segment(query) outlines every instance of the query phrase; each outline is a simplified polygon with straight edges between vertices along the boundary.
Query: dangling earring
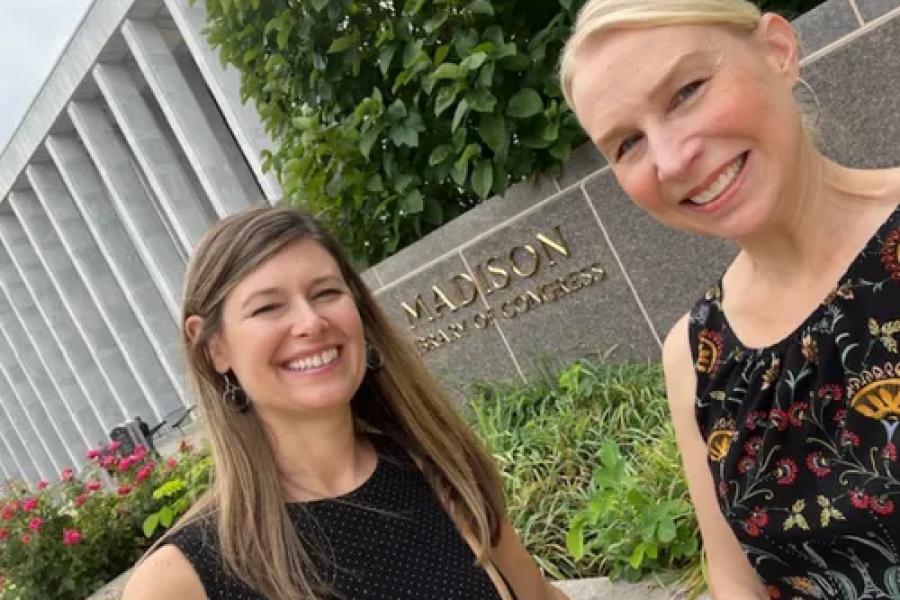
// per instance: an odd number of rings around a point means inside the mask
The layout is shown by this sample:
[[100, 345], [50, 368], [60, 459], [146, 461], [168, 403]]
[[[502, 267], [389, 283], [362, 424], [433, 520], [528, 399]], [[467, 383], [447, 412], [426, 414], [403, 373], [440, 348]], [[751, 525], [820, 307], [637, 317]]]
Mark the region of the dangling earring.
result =
[[812, 86], [802, 77], [798, 77], [797, 82], [806, 92], [806, 93], [811, 99], [815, 107], [815, 117], [811, 127], [815, 128], [818, 124], [821, 116], [821, 104], [817, 94]]
[[231, 380], [227, 372], [222, 374], [225, 381], [225, 387], [222, 393], [223, 402], [227, 405], [242, 413], [247, 412], [250, 406], [250, 401], [248, 396], [240, 386]]
[[365, 342], [366, 356], [366, 364], [368, 368], [374, 371], [380, 370], [384, 365], [385, 359], [380, 349], [376, 346], [367, 341]]

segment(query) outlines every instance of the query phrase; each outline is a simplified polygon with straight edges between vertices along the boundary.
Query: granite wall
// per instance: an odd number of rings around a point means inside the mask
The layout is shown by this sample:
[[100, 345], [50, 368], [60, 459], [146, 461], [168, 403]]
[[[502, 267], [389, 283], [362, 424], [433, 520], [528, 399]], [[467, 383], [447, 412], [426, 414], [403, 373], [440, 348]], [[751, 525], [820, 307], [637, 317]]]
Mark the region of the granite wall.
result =
[[[614, 361], [657, 360], [665, 333], [719, 275], [737, 252], [730, 243], [668, 230], [634, 207], [621, 191], [601, 156], [589, 144], [574, 152], [561, 177], [513, 187], [505, 196], [491, 199], [363, 274], [389, 316], [410, 335], [422, 355], [448, 388], [461, 393], [473, 380], [524, 379], [539, 369], [586, 356], [607, 356]], [[900, 165], [900, 0], [831, 0], [795, 21], [806, 53], [803, 70], [821, 105], [818, 125], [825, 154], [851, 166]]]

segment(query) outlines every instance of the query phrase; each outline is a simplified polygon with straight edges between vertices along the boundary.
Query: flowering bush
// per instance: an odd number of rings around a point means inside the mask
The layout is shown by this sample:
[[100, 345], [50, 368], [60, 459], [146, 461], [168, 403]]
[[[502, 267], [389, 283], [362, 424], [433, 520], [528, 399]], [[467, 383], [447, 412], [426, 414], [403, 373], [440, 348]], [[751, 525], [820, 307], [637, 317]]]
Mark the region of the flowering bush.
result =
[[[79, 476], [71, 469], [64, 469], [57, 483], [39, 481], [32, 490], [25, 482], [11, 482], [0, 490], [0, 600], [76, 600], [83, 599], [128, 569], [163, 531], [157, 527], [145, 534], [144, 521], [173, 502], [172, 498], [154, 497], [154, 491], [178, 481], [185, 508], [208, 483], [210, 460], [206, 452], [196, 452], [187, 444], [183, 444], [178, 453], [164, 462], [159, 462], [142, 447], [138, 446], [132, 455], [121, 457], [114, 455], [118, 448], [112, 441], [108, 448], [89, 450], [90, 465]], [[175, 519], [174, 518], [159, 521], [165, 528]]]

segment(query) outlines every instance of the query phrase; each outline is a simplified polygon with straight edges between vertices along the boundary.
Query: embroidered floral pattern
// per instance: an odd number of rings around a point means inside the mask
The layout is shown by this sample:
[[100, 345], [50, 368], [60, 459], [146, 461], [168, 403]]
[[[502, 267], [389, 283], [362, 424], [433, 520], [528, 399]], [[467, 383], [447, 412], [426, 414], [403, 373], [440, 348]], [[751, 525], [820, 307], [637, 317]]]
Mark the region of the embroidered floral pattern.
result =
[[691, 312], [690, 329], [698, 382], [696, 415], [707, 444], [709, 464], [718, 493], [719, 506], [764, 582], [771, 598], [839, 598], [845, 600], [900, 598], [900, 462], [898, 456], [900, 417], [900, 206], [849, 267], [838, 285], [789, 338], [763, 349], [745, 348], [731, 330], [722, 310], [722, 287], [713, 287]]

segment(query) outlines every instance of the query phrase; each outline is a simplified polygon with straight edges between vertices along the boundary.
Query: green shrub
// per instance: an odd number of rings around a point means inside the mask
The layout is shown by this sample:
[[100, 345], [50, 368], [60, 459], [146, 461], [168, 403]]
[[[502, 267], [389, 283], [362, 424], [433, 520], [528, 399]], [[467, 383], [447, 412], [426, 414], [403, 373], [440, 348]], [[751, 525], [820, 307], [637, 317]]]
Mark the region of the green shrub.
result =
[[364, 0], [313, 0], [289, 3], [282, 0], [206, 0], [208, 42], [219, 49], [221, 59], [240, 69], [242, 99], [253, 99], [265, 126], [278, 148], [264, 156], [264, 165], [278, 173], [287, 197], [321, 215], [359, 265], [376, 262], [494, 193], [502, 194], [510, 183], [533, 177], [538, 172], [557, 172], [573, 146], [586, 138], [563, 101], [556, 77], [559, 52], [581, 0], [398, 0], [375, 2]]
[[699, 539], [685, 484], [667, 408], [660, 369], [651, 365], [597, 365], [583, 360], [562, 371], [556, 378], [525, 386], [482, 386], [469, 402], [476, 431], [486, 441], [502, 470], [510, 517], [523, 542], [545, 572], [557, 580], [605, 575], [635, 580], [651, 573], [690, 575], [689, 585], [699, 585]]

